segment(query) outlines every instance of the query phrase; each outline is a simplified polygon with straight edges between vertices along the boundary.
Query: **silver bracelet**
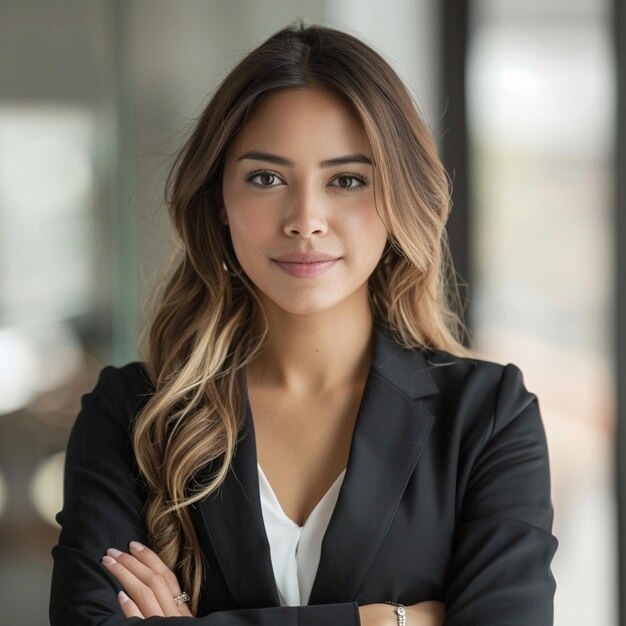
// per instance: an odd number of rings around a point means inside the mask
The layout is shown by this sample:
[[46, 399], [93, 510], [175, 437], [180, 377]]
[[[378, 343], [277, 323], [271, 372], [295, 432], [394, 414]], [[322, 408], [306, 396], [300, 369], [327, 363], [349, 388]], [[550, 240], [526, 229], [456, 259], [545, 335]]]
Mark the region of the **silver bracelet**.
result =
[[396, 606], [395, 612], [397, 616], [397, 626], [406, 626], [406, 607], [402, 604], [389, 601], [384, 602], [391, 605]]

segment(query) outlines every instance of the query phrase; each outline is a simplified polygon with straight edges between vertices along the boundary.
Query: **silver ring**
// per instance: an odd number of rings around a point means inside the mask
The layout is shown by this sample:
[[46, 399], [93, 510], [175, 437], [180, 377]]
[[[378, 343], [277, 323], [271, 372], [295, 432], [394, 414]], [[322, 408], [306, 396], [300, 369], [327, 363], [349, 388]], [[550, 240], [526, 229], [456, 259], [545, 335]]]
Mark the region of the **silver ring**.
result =
[[174, 597], [174, 600], [177, 606], [182, 604], [190, 601], [190, 597], [189, 596], [186, 592], [182, 592], [182, 593]]

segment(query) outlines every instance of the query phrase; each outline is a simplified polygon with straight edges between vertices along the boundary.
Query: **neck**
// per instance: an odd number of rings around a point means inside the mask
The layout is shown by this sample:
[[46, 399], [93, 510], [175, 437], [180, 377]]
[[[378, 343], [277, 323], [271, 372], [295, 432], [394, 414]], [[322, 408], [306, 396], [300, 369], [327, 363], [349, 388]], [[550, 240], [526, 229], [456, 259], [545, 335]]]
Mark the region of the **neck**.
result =
[[297, 395], [326, 393], [347, 385], [362, 384], [366, 377], [371, 363], [373, 340], [373, 320], [367, 297], [363, 306], [338, 306], [329, 311], [310, 315], [290, 314], [274, 306], [263, 306], [269, 329], [269, 342], [267, 347], [248, 367], [248, 383], [280, 387]]

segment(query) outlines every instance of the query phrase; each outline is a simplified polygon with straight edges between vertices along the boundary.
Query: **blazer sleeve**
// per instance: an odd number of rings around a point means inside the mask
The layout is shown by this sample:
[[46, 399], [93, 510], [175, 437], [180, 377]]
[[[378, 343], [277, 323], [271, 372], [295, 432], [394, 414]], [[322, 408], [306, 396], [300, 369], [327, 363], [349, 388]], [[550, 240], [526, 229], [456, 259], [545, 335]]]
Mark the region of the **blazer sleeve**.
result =
[[100, 562], [107, 549], [113, 547], [126, 551], [130, 539], [148, 543], [143, 514], [145, 487], [138, 474], [130, 439], [129, 396], [124, 373], [127, 367], [118, 369], [109, 366], [103, 370], [94, 390], [82, 397], [81, 409], [70, 434], [66, 455], [63, 510], [56, 516], [61, 528], [58, 544], [51, 550], [54, 561], [49, 610], [51, 626], [114, 626], [133, 623], [167, 625], [195, 623], [201, 626], [282, 626], [286, 625], [311, 626], [322, 623], [351, 626], [360, 624], [357, 604], [353, 602], [295, 607], [273, 607], [222, 611], [196, 618], [174, 617], [124, 618], [116, 596], [121, 587]]
[[453, 554], [448, 570], [445, 592], [446, 617], [443, 626], [479, 625], [500, 626], [551, 626], [553, 622], [553, 600], [556, 584], [550, 569], [550, 563], [559, 543], [552, 533], [553, 511], [550, 492], [550, 476], [547, 443], [536, 396], [525, 389], [521, 372], [515, 365], [509, 364], [503, 368], [490, 430], [481, 448], [475, 455], [456, 530]]

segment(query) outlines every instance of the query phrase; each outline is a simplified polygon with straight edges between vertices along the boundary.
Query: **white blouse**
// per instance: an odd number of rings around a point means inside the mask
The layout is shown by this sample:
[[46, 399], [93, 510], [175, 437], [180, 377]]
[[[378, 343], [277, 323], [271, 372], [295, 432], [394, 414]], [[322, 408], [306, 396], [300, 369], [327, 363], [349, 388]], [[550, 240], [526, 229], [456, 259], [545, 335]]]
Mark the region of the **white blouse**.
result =
[[311, 591], [320, 560], [322, 540], [335, 507], [346, 470], [342, 472], [313, 510], [301, 528], [285, 514], [261, 466], [257, 463], [258, 467], [260, 495], [263, 517], [270, 548], [272, 565], [281, 606], [298, 606], [308, 604]]

